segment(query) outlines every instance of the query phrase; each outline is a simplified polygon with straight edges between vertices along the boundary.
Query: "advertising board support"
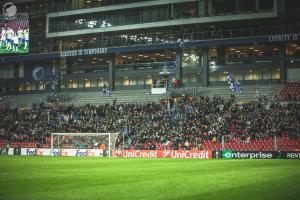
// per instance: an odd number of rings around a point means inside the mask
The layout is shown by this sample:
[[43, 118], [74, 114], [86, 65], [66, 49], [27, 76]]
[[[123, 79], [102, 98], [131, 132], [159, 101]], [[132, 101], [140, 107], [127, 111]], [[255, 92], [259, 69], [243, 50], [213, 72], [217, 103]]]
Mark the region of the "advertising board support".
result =
[[222, 152], [224, 151], [212, 151], [212, 158], [218, 158], [216, 159], [222, 158]]
[[274, 136], [274, 147], [275, 151], [278, 151], [278, 143], [277, 138], [278, 137]]

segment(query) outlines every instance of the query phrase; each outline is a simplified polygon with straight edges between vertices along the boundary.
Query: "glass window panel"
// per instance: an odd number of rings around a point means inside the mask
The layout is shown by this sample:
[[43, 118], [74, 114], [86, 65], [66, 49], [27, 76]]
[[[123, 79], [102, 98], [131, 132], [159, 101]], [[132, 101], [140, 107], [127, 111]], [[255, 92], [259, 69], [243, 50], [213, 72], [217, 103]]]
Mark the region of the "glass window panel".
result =
[[91, 81], [89, 80], [85, 80], [84, 82], [85, 88], [90, 88], [91, 86]]
[[60, 82], [60, 87], [61, 89], [65, 89], [65, 82], [63, 81]]
[[151, 21], [158, 21], [159, 19], [159, 10], [157, 9], [152, 9], [151, 12]]
[[130, 85], [137, 85], [137, 78], [135, 77], [130, 77]]
[[255, 70], [253, 73], [253, 80], [261, 80], [262, 78], [262, 72], [260, 71]]
[[31, 84], [27, 83], [25, 85], [25, 91], [30, 91], [31, 89]]
[[244, 12], [253, 11], [255, 10], [255, 0], [239, 0], [238, 2], [239, 10], [240, 12]]
[[196, 17], [197, 15], [197, 6], [198, 8], [197, 2], [189, 2], [187, 3], [175, 4], [174, 8], [175, 12], [176, 18], [187, 18]]
[[183, 83], [188, 83], [188, 75], [183, 75], [182, 80]]
[[143, 17], [143, 21], [144, 23], [149, 22], [151, 21], [150, 10], [148, 9], [149, 10], [144, 10], [142, 13]]
[[31, 83], [31, 90], [36, 90], [37, 88], [37, 84], [35, 83]]
[[277, 70], [273, 70], [272, 79], [279, 80], [280, 78], [280, 70], [276, 69]]
[[24, 91], [24, 85], [25, 84], [21, 83], [18, 88], [19, 91]]
[[144, 85], [144, 78], [142, 77], [138, 77], [137, 80], [138, 85]]
[[236, 72], [235, 76], [236, 80], [243, 80], [243, 72]]
[[218, 81], [226, 81], [226, 76], [223, 72], [219, 72], [218, 75]]
[[125, 15], [125, 24], [136, 24], [140, 23], [140, 19], [139, 12], [130, 12], [126, 14]]
[[70, 80], [68, 81], [67, 82], [67, 88], [72, 88], [73, 84], [73, 82], [74, 81]]
[[215, 9], [215, 13], [218, 14], [222, 14], [231, 13], [235, 11], [235, 0], [213, 0], [213, 5]]
[[217, 81], [218, 73], [216, 72], [213, 72], [209, 73], [209, 80], [210, 82], [214, 82]]
[[197, 74], [191, 74], [190, 77], [190, 79], [189, 79], [191, 83], [193, 83], [197, 82], [196, 75]]
[[202, 81], [202, 73], [197, 73], [196, 78], [197, 79], [196, 82], [201, 83]]
[[124, 77], [122, 80], [122, 85], [125, 86], [129, 86], [129, 78], [128, 77]]
[[103, 87], [104, 85], [104, 80], [103, 79], [99, 79], [98, 82], [98, 87]]
[[73, 82], [73, 88], [84, 88], [84, 80], [78, 80], [80, 81], [76, 80], [74, 81]]
[[182, 56], [182, 66], [183, 68], [190, 67], [198, 67], [199, 65], [199, 57], [196, 53], [195, 51], [185, 51]]
[[115, 85], [118, 86], [122, 85], [122, 78], [116, 78], [116, 82]]
[[151, 85], [152, 83], [152, 77], [147, 77], [146, 79], [146, 83], [147, 85]]
[[268, 10], [272, 10], [273, 8], [273, 2], [275, 1], [271, 0], [260, 0], [259, 3], [259, 9], [264, 11]]
[[94, 88], [97, 87], [97, 81], [95, 80], [91, 80], [90, 84], [92, 85], [90, 86]]
[[252, 71], [248, 71], [244, 72], [244, 80], [253, 80], [253, 76]]
[[267, 79], [267, 80], [271, 79], [272, 75], [271, 77], [272, 71], [270, 70], [266, 70], [268, 71], [264, 71], [263, 74], [263, 79]]
[[44, 84], [40, 82], [39, 84], [38, 82], [37, 90], [44, 90]]

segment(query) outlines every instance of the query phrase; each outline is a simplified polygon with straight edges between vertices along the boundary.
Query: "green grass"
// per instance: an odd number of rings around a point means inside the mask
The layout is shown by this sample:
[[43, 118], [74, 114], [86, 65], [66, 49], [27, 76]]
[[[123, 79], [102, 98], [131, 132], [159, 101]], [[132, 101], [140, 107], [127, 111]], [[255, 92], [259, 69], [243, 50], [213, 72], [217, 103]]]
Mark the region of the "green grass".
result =
[[252, 200], [285, 200], [300, 199], [300, 160], [200, 160], [178, 159], [153, 159], [91, 158], [69, 157], [10, 157], [0, 156], [0, 200], [80, 200], [107, 199], [124, 200], [140, 199], [183, 200], [199, 199]]
[[6, 47], [2, 46], [0, 46], [0, 54], [27, 54], [28, 52], [28, 47], [27, 49], [23, 49], [23, 44], [18, 50], [17, 52], [13, 52], [10, 50], [6, 50]]

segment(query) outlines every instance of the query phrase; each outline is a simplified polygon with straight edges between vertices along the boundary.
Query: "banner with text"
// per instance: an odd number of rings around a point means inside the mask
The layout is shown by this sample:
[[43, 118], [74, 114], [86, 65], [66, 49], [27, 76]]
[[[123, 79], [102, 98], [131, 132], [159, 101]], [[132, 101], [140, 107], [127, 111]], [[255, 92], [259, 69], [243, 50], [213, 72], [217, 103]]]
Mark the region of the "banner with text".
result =
[[262, 151], [264, 152], [258, 151], [238, 151], [224, 150], [226, 151], [222, 151], [222, 158], [225, 159], [275, 159], [279, 158], [279, 152], [275, 151]]
[[280, 154], [282, 159], [300, 159], [300, 151], [281, 151]]
[[[81, 157], [79, 156], [90, 157], [103, 157], [103, 150], [99, 149], [53, 149], [52, 155], [55, 156], [74, 156]], [[50, 156], [51, 154], [51, 149], [47, 148], [21, 148], [21, 155], [30, 156]]]
[[180, 158], [199, 159], [211, 159], [212, 157], [212, 151], [208, 150], [123, 150], [125, 151], [119, 150], [114, 150], [112, 153], [113, 156], [116, 157], [139, 158]]

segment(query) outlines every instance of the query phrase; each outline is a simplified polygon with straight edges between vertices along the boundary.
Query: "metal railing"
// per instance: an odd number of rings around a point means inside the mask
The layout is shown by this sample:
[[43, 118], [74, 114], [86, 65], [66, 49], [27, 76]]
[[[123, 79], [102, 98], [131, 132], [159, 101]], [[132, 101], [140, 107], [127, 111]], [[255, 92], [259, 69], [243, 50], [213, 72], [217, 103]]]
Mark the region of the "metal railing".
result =
[[[93, 40], [87, 37], [85, 41], [80, 42], [76, 43], [62, 43], [62, 50], [65, 51], [79, 49], [85, 49], [105, 47], [124, 47], [144, 45], [164, 44], [180, 42], [181, 41], [196, 41], [217, 39], [238, 38], [243, 38], [252, 37], [273, 35], [278, 34], [287, 34], [300, 33], [300, 26], [271, 26], [267, 27], [252, 27], [236, 29], [224, 30], [220, 29], [215, 31], [191, 31], [190, 33], [188, 29], [186, 32], [174, 32], [158, 34], [129, 34], [125, 35], [109, 36], [103, 35], [102, 39], [97, 40]], [[59, 44], [53, 44], [51, 45], [43, 45], [34, 47], [30, 49], [31, 53], [52, 52], [59, 51]]]

